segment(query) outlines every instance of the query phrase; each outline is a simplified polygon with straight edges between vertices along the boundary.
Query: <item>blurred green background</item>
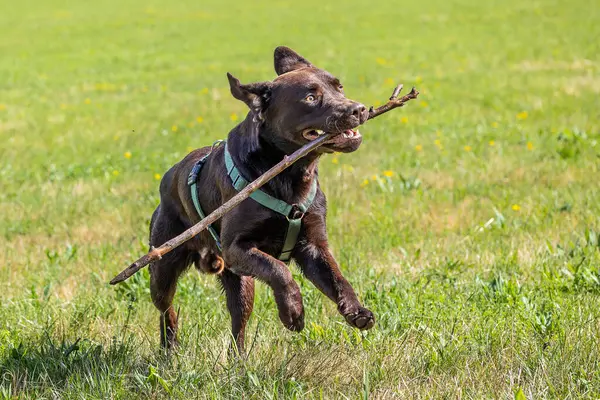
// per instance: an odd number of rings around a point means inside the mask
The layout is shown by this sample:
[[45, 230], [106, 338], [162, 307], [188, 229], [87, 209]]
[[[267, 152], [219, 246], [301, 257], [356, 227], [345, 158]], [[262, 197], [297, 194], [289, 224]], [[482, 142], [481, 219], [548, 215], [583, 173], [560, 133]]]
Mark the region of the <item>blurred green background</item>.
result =
[[[600, 397], [598, 337], [600, 278], [599, 224], [600, 9], [595, 1], [387, 1], [367, 3], [350, 1], [248, 2], [37, 1], [0, 2], [0, 281], [0, 392], [2, 396], [81, 398], [231, 398], [483, 398]], [[244, 83], [274, 78], [272, 50], [283, 43], [341, 79], [349, 97], [374, 106], [385, 100], [397, 82], [420, 89], [419, 99], [362, 127], [364, 142], [357, 153], [324, 157], [320, 166], [321, 184], [329, 198], [329, 239], [346, 275], [378, 320], [374, 330], [360, 334], [345, 325], [332, 304], [298, 274], [305, 300], [307, 327], [300, 335], [287, 332], [278, 321], [271, 293], [260, 284], [247, 341], [252, 346], [245, 362], [227, 358], [229, 318], [215, 278], [191, 272], [181, 279], [175, 306], [181, 306], [181, 350], [169, 358], [158, 350], [158, 315], [150, 301], [146, 271], [116, 289], [106, 283], [130, 261], [145, 253], [149, 218], [158, 201], [158, 183], [163, 173], [190, 151], [224, 137], [246, 115], [246, 106], [230, 97], [225, 72], [230, 71]]]

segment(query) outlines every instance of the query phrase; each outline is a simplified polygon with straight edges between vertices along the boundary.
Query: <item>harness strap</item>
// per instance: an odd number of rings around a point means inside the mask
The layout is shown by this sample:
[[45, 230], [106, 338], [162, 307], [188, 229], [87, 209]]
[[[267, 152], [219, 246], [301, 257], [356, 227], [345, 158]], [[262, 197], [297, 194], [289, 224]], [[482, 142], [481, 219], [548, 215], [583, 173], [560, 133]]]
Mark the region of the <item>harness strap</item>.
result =
[[[194, 166], [188, 176], [188, 182], [187, 182], [190, 187], [191, 195], [194, 206], [196, 210], [199, 215], [201, 220], [205, 218], [206, 216], [200, 204], [198, 196], [197, 182], [197, 178], [200, 171], [204, 163], [213, 150], [211, 148], [211, 151], [200, 159]], [[209, 232], [215, 241], [217, 246], [220, 251], [222, 248], [219, 235], [211, 224], [207, 228]]]
[[[301, 227], [302, 218], [307, 210], [313, 202], [317, 189], [317, 182], [314, 178], [307, 198], [303, 202], [291, 205], [268, 194], [262, 190], [258, 190], [252, 193], [250, 197], [260, 204], [286, 217], [288, 221], [288, 226], [282, 250], [278, 259], [285, 262], [289, 261], [293, 250], [296, 244]], [[225, 165], [229, 176], [235, 189], [239, 191], [245, 188], [249, 183], [241, 174], [234, 163], [226, 142], [224, 152]]]

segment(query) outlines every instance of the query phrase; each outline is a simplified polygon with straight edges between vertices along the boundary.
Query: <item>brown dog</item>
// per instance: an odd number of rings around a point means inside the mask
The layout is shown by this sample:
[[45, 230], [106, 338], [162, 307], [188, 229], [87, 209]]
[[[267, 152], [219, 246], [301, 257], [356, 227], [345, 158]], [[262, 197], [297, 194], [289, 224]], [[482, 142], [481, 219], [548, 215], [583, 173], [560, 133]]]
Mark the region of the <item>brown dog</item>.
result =
[[[248, 104], [250, 111], [246, 118], [228, 134], [227, 144], [195, 150], [168, 171], [160, 184], [160, 204], [153, 214], [150, 226], [150, 245], [157, 247], [190, 227], [201, 219], [192, 199], [188, 176], [198, 161], [209, 154], [196, 177], [198, 199], [203, 211], [208, 214], [237, 193], [232, 181], [231, 168], [226, 167], [226, 151], [241, 177], [248, 181], [254, 180], [284, 157], [325, 132], [341, 133], [334, 138], [278, 175], [261, 189], [265, 195], [291, 207], [291, 215], [284, 215], [265, 206], [254, 199], [247, 199], [212, 226], [220, 238], [219, 246], [209, 232], [205, 231], [150, 266], [152, 300], [161, 313], [160, 323], [161, 345], [166, 346], [176, 345], [177, 319], [172, 304], [178, 278], [192, 262], [202, 271], [217, 273], [227, 298], [227, 305], [232, 321], [232, 332], [239, 350], [243, 351], [245, 327], [253, 308], [255, 278], [267, 283], [273, 290], [282, 323], [290, 330], [299, 331], [304, 328], [304, 313], [300, 290], [286, 264], [278, 258], [287, 242], [288, 228], [293, 221], [299, 222], [299, 234], [289, 253], [305, 275], [316, 287], [337, 304], [339, 311], [350, 325], [360, 329], [370, 329], [374, 324], [374, 315], [361, 305], [352, 287], [342, 275], [335, 259], [328, 248], [326, 228], [326, 199], [318, 184], [318, 161], [323, 153], [356, 151], [363, 140], [356, 128], [367, 120], [368, 112], [362, 104], [346, 98], [340, 81], [329, 73], [316, 67], [287, 47], [277, 47], [274, 54], [274, 63], [278, 77], [272, 81], [243, 85], [228, 73], [232, 96]], [[315, 199], [305, 210], [298, 206], [306, 203], [313, 194]]]

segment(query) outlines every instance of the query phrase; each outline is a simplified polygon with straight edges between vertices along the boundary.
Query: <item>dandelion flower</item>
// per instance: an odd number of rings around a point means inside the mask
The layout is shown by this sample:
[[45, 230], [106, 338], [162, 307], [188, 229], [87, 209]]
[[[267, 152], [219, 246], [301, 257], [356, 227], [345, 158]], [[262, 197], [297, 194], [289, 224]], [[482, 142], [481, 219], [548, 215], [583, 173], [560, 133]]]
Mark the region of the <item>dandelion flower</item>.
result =
[[63, 103], [61, 105], [60, 103], [60, 107], [63, 111], [64, 110], [67, 108], [67, 105]]
[[404, 118], [403, 116], [400, 120], [400, 122], [405, 124], [408, 123], [408, 118], [404, 116]]
[[495, 145], [495, 141], [494, 140], [490, 140], [489, 142], [489, 146], [494, 146]]
[[470, 152], [472, 151], [472, 147], [470, 145], [466, 145], [465, 147], [464, 145], [464, 149], [466, 152]]
[[124, 153], [124, 157], [128, 159], [130, 159], [132, 157], [132, 153], [129, 151], [128, 151]]
[[428, 107], [428, 103], [425, 101], [421, 101], [420, 104], [420, 106], [424, 108]]
[[160, 180], [161, 179], [161, 175], [159, 173], [155, 173], [154, 175], [154, 179], [156, 180]]
[[230, 116], [231, 121], [235, 121], [239, 118], [238, 117], [236, 113], [232, 113]]
[[390, 178], [394, 176], [394, 172], [390, 170], [385, 170], [384, 172], [383, 170], [383, 175], [389, 178]]
[[527, 149], [529, 150], [533, 150], [534, 147], [532, 142], [527, 142]]
[[516, 115], [516, 118], [519, 120], [523, 120], [527, 119], [528, 115], [528, 112], [526, 111], [522, 111]]
[[364, 179], [360, 186], [363, 187], [367, 186], [369, 183], [369, 179]]
[[434, 143], [439, 149], [443, 149], [443, 146], [440, 139], [436, 139], [435, 141], [434, 139]]
[[377, 57], [376, 59], [376, 63], [380, 65], [385, 65], [387, 64], [387, 60], [385, 58]]
[[203, 117], [199, 116], [196, 118], [196, 122], [200, 124], [201, 123], [203, 122]]
[[173, 131], [171, 132], [176, 132], [178, 131], [178, 127], [177, 125], [173, 125], [171, 129]]
[[188, 152], [189, 153], [193, 151], [194, 149], [193, 147], [189, 146], [186, 148], [187, 153]]
[[2, 111], [6, 109], [6, 105], [2, 104], [0, 104], [0, 111]]
[[415, 150], [419, 152], [423, 150], [423, 146], [420, 144], [419, 144], [415, 146]]
[[89, 105], [90, 103], [91, 105], [91, 99], [87, 98], [84, 100], [84, 103]]
[[114, 177], [115, 175], [115, 177], [119, 175], [119, 171], [117, 170], [113, 170], [112, 173]]
[[200, 94], [208, 94], [209, 90], [208, 88], [203, 88], [200, 92]]
[[417, 84], [422, 82], [422, 78], [421, 76], [417, 76], [415, 79], [415, 81]]
[[395, 84], [395, 82], [393, 78], [386, 78], [385, 83], [386, 85], [390, 86]]
[[332, 159], [332, 163], [334, 164], [338, 164], [339, 163], [339, 159], [337, 157], [333, 157]]
[[513, 204], [512, 206], [512, 210], [515, 211], [520, 211], [521, 207], [517, 204]]
[[499, 126], [498, 122], [494, 121], [495, 122], [491, 122], [493, 123], [491, 124], [493, 128], [497, 128]]

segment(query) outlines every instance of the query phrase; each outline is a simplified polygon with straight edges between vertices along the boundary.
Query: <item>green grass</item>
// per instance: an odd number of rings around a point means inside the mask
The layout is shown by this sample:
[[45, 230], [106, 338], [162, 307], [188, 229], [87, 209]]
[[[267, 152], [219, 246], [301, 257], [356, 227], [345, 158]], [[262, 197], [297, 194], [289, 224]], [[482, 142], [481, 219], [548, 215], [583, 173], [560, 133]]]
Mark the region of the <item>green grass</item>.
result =
[[[515, 1], [327, 2], [310, 0], [298, 2], [152, 1], [67, 2], [63, 0], [3, 2], [0, 15], [0, 293], [0, 394], [5, 398], [376, 398], [600, 398], [600, 132], [600, 10], [594, 1]], [[363, 127], [364, 145], [354, 154], [325, 157], [320, 164], [321, 183], [329, 197], [329, 234], [335, 254], [364, 304], [377, 314], [377, 326], [364, 334], [347, 327], [330, 302], [299, 275], [308, 323], [302, 334], [289, 333], [280, 325], [271, 292], [260, 284], [248, 334], [249, 359], [243, 363], [227, 358], [229, 318], [215, 278], [190, 272], [180, 282], [175, 304], [181, 307], [181, 350], [170, 358], [158, 351], [158, 315], [149, 298], [147, 270], [115, 289], [106, 283], [129, 262], [145, 252], [149, 218], [158, 201], [158, 176], [189, 151], [223, 137], [245, 113], [245, 106], [230, 97], [224, 72], [230, 71], [244, 82], [273, 79], [272, 50], [284, 43], [342, 79], [348, 95], [369, 105], [386, 99], [396, 81], [417, 86], [422, 94], [416, 101]]]

